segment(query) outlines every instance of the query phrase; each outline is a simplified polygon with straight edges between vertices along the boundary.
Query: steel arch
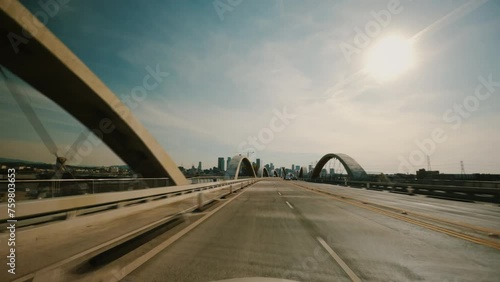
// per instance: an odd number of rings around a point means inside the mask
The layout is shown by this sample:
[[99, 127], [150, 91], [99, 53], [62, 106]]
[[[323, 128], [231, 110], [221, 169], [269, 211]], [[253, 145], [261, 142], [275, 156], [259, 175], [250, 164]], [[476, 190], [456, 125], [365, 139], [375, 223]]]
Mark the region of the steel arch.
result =
[[[129, 108], [122, 103], [117, 97], [78, 57], [18, 1], [0, 1], [0, 64], [56, 103], [71, 114], [91, 131], [100, 130], [100, 134], [96, 134], [110, 149], [136, 172], [145, 177], [170, 177], [174, 185], [185, 185], [189, 183], [168, 154], [139, 121], [132, 114]], [[20, 43], [15, 49], [10, 45], [8, 34], [24, 34], [24, 23], [28, 19], [36, 28], [36, 32], [32, 34], [28, 43]]]
[[330, 153], [325, 155], [324, 155], [316, 165], [313, 170], [311, 177], [311, 179], [318, 178], [320, 174], [323, 167], [330, 159], [335, 158], [339, 160], [345, 168], [351, 180], [363, 180], [367, 178], [367, 175], [364, 169], [351, 157], [345, 154], [339, 153]]
[[269, 177], [269, 173], [267, 169], [267, 168], [264, 167], [262, 171], [262, 177]]
[[237, 180], [242, 163], [246, 170], [250, 175], [246, 175], [252, 177], [256, 177], [256, 174], [253, 168], [252, 164], [249, 159], [240, 155], [237, 155], [232, 158], [227, 169], [226, 173], [226, 177]]

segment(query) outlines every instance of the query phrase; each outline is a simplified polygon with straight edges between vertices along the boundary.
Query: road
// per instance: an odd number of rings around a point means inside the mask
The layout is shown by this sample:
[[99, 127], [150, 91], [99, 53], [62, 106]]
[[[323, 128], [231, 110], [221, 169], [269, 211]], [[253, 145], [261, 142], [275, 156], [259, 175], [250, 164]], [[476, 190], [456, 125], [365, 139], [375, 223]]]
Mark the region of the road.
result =
[[405, 210], [409, 210], [423, 214], [441, 217], [442, 218], [493, 229], [500, 230], [500, 210], [497, 205], [489, 203], [459, 202], [459, 201], [430, 198], [423, 195], [416, 195], [409, 197], [403, 194], [390, 193], [387, 191], [381, 191], [361, 189], [355, 189], [348, 187], [334, 185], [315, 183], [306, 183], [311, 187], [322, 189], [330, 189], [335, 188], [335, 193], [339, 195], [354, 197], [361, 200], [367, 200], [371, 202]]
[[[127, 276], [123, 281], [213, 281], [232, 278], [249, 277], [266, 277], [283, 278], [300, 281], [497, 281], [500, 276], [500, 250], [484, 246], [415, 225], [346, 203], [321, 194], [298, 187], [287, 181], [261, 181], [241, 193], [231, 202], [204, 222]], [[429, 199], [429, 205], [450, 204], [443, 200]], [[453, 202], [457, 210], [463, 205], [470, 210], [470, 203]], [[403, 196], [385, 193], [386, 198]], [[489, 210], [497, 210], [497, 221], [499, 208], [488, 206]], [[363, 190], [352, 189], [355, 194]], [[363, 197], [369, 197], [370, 193], [364, 193]], [[380, 198], [380, 193], [372, 198]]]

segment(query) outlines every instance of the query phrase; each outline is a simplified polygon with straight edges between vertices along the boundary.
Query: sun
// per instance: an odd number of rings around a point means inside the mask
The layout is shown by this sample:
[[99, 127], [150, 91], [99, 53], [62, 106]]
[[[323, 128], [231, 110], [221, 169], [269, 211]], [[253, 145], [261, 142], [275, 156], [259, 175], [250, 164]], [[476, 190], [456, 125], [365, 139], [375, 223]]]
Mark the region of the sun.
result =
[[388, 36], [375, 43], [374, 45], [367, 53], [366, 59], [367, 63], [366, 69], [370, 75], [379, 81], [388, 81], [396, 78], [414, 65], [414, 54], [413, 47], [410, 41], [400, 36]]

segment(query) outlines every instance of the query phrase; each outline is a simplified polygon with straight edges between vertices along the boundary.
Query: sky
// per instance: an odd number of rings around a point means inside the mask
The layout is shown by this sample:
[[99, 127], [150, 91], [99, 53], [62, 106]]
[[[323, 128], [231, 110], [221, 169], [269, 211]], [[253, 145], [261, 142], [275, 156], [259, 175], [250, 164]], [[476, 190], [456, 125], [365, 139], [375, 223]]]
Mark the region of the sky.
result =
[[[147, 1], [83, 1], [71, 0], [48, 18], [47, 27], [65, 44], [124, 102], [135, 86], [141, 86], [150, 67], [169, 74], [143, 100], [134, 102], [132, 112], [177, 163], [186, 167], [202, 162], [204, 168], [217, 166], [217, 157], [227, 157], [240, 153], [276, 166], [310, 165], [328, 153], [343, 153], [351, 156], [369, 172], [409, 172], [428, 167], [427, 155], [433, 170], [460, 174], [462, 160], [466, 173], [500, 173], [500, 128], [500, 107], [500, 3], [496, 1], [305, 1], [285, 0]], [[0, 84], [0, 141], [0, 156], [53, 163], [54, 158], [33, 129], [2, 80]], [[9, 78], [25, 91], [30, 103], [58, 147], [63, 149], [72, 144], [84, 127], [63, 109], [9, 72]], [[101, 143], [81, 163], [87, 165], [116, 165], [124, 163], [108, 148]], [[33, 13], [44, 11], [37, 1], [21, 1]]]

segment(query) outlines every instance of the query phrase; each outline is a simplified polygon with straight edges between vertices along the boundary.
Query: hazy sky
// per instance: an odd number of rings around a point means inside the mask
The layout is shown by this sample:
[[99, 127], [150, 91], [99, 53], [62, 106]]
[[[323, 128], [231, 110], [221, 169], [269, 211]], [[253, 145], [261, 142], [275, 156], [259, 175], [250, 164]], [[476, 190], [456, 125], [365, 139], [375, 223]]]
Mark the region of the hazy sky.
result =
[[[500, 173], [500, 110], [500, 3], [496, 1], [298, 1], [277, 0], [161, 1], [82, 1], [72, 0], [49, 19], [47, 26], [123, 101], [133, 88], [141, 85], [149, 66], [170, 74], [142, 101], [134, 102], [132, 111], [177, 163], [187, 167], [202, 161], [205, 167], [217, 166], [217, 156], [229, 157], [242, 151], [254, 151], [250, 158], [260, 157], [263, 162], [288, 167], [292, 164], [309, 165], [327, 153], [345, 153], [357, 160], [368, 172], [402, 172], [428, 166], [424, 157], [429, 154], [433, 170], [460, 173], [460, 161], [464, 162], [466, 172]], [[2, 141], [0, 156], [50, 162], [54, 159], [40, 140], [1, 80], [0, 85], [0, 137]], [[31, 103], [60, 149], [71, 144], [84, 127], [57, 105], [14, 78], [25, 89]], [[106, 165], [124, 163], [103, 144], [84, 159], [84, 164]], [[405, 69], [384, 80], [373, 74], [391, 71], [405, 60], [411, 61]], [[408, 39], [386, 47], [381, 54], [375, 54], [376, 46], [388, 38]], [[44, 10], [34, 1], [22, 1], [33, 12]], [[371, 73], [364, 67], [375, 61]], [[257, 145], [246, 144], [254, 135]], [[410, 55], [401, 50], [411, 46]]]

